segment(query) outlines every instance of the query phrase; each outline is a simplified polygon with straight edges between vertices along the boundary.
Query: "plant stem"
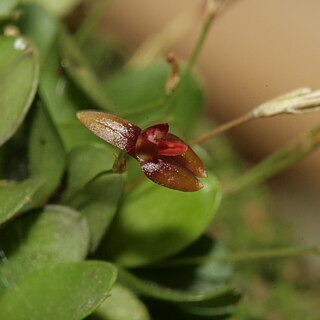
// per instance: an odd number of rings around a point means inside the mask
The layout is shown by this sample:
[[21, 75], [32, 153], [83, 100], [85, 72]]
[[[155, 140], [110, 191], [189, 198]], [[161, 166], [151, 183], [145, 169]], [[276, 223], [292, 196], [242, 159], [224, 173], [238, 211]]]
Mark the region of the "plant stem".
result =
[[97, 25], [100, 21], [105, 11], [105, 7], [109, 4], [110, 0], [99, 0], [98, 2], [82, 23], [78, 29], [76, 36], [77, 41], [80, 46], [83, 45], [89, 36], [94, 30]]
[[226, 188], [226, 192], [229, 194], [234, 194], [258, 184], [264, 181], [296, 163], [304, 158], [318, 148], [320, 144], [320, 126], [318, 126], [296, 142], [281, 149], [244, 174], [234, 181], [231, 185]]
[[282, 248], [263, 250], [257, 250], [245, 252], [224, 255], [210, 256], [202, 256], [185, 258], [177, 259], [170, 261], [164, 262], [155, 266], [158, 266], [164, 267], [196, 265], [205, 263], [220, 262], [237, 262], [254, 260], [267, 259], [281, 258], [292, 257], [309, 254], [313, 254], [320, 255], [320, 248], [316, 246], [310, 247], [298, 247]]
[[217, 135], [230, 129], [240, 125], [248, 122], [254, 119], [255, 119], [252, 114], [253, 113], [249, 113], [242, 116], [224, 124], [211, 130], [207, 132], [195, 139], [191, 141], [191, 144], [200, 144]]
[[225, 6], [229, 0], [220, 0], [221, 4], [215, 6], [214, 12], [207, 13], [207, 17], [202, 27], [201, 33], [198, 39], [190, 59], [186, 68], [187, 73], [193, 68], [197, 60], [202, 49], [206, 39], [211, 26], [217, 16], [222, 10]]

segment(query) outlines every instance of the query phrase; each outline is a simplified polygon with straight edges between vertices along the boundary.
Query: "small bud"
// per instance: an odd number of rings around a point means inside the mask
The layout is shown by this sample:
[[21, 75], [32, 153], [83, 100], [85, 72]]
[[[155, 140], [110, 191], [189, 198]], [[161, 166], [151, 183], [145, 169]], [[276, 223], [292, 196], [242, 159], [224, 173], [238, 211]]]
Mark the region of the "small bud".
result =
[[302, 88], [286, 94], [263, 104], [255, 108], [252, 112], [253, 118], [269, 117], [278, 115], [283, 114], [297, 114], [311, 112], [320, 110], [320, 90], [313, 91], [309, 88]]
[[179, 65], [177, 60], [174, 54], [172, 53], [168, 53], [167, 57], [167, 61], [171, 66], [171, 70], [168, 76], [165, 89], [167, 94], [169, 95], [172, 94], [179, 84], [180, 82], [180, 78]]

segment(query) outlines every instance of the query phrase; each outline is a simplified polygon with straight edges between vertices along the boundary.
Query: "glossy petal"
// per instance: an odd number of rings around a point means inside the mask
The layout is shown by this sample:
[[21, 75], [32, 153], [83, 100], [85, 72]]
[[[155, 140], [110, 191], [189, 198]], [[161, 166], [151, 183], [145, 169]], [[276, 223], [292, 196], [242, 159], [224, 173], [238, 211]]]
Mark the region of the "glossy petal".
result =
[[196, 179], [192, 172], [176, 163], [173, 157], [161, 157], [153, 161], [149, 161], [141, 162], [141, 167], [145, 175], [151, 180], [156, 183], [169, 188], [187, 192], [196, 191], [200, 190], [203, 186], [201, 182]]
[[[197, 155], [192, 149], [191, 147], [187, 145], [188, 147], [187, 151], [184, 153], [180, 155], [175, 156], [174, 159], [175, 163], [180, 166], [185, 168], [192, 172], [195, 176], [202, 178], [206, 178], [207, 176], [207, 172], [203, 163]], [[166, 139], [168, 141], [179, 141], [184, 144], [185, 144], [185, 142], [176, 136], [172, 134], [167, 134]]]
[[77, 118], [90, 130], [96, 135], [116, 147], [126, 152], [131, 156], [135, 157], [135, 148], [136, 142], [138, 137], [141, 132], [141, 129], [135, 125], [125, 120], [114, 115], [102, 112], [90, 111], [83, 111], [77, 113]]

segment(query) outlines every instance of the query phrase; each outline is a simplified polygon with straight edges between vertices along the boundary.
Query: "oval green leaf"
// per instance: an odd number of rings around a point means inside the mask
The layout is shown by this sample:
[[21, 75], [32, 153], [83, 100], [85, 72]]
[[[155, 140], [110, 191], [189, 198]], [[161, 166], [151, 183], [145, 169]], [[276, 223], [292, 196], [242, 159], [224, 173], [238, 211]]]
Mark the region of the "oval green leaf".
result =
[[89, 144], [81, 146], [75, 147], [70, 153], [68, 159], [68, 184], [66, 192], [63, 198], [67, 199], [74, 195], [78, 191], [84, 188], [87, 183], [99, 174], [107, 171], [111, 171], [115, 158], [115, 149], [104, 142], [103, 144]]
[[61, 262], [76, 261], [84, 259], [87, 255], [89, 243], [89, 233], [87, 224], [84, 218], [77, 212], [66, 207], [60, 206], [48, 206], [41, 212], [31, 212], [22, 216], [10, 224], [1, 232], [0, 243], [1, 252], [5, 257], [5, 263], [0, 263], [0, 292], [6, 288], [5, 284], [14, 285], [22, 278], [35, 271]]
[[109, 173], [100, 175], [85, 185], [85, 187], [72, 198], [71, 205], [79, 210], [86, 217], [90, 232], [91, 239], [90, 248], [93, 252], [98, 246], [110, 224], [118, 208], [118, 204], [123, 191], [125, 175], [121, 174], [116, 174]]
[[0, 61], [0, 90], [1, 94], [0, 107], [1, 112], [0, 125], [0, 145], [2, 144], [12, 136], [22, 122], [30, 107], [37, 89], [39, 74], [39, 63], [35, 48], [31, 44], [28, 40], [22, 37], [8, 37], [0, 36], [0, 50], [1, 54]]
[[45, 181], [45, 182], [41, 189], [36, 193], [32, 203], [34, 206], [43, 205], [57, 188], [62, 178], [66, 164], [66, 158], [64, 148], [56, 129], [43, 106], [41, 104], [37, 110], [32, 124], [29, 142], [29, 166], [30, 176], [39, 177]]
[[29, 179], [22, 182], [10, 184], [0, 187], [0, 225], [17, 215], [22, 208], [31, 202], [33, 195], [39, 190], [43, 183], [43, 180], [38, 178], [32, 178], [34, 179]]
[[186, 193], [161, 187], [147, 180], [145, 180], [126, 195], [118, 214], [107, 235], [105, 248], [104, 246], [102, 254], [110, 257], [120, 264], [126, 266], [134, 266], [145, 265], [177, 253], [198, 238], [206, 229], [213, 218], [220, 202], [221, 194], [217, 179], [209, 172], [209, 178], [204, 180], [204, 188], [199, 191], [191, 193]]
[[48, 54], [45, 65], [43, 66], [41, 79], [40, 80], [40, 94], [43, 102], [49, 113], [52, 120], [57, 128], [66, 150], [69, 151], [75, 147], [80, 145], [94, 143], [105, 143], [89, 131], [76, 119], [76, 114], [80, 107], [88, 106], [86, 100], [71, 85], [69, 80], [61, 72], [61, 67], [59, 58], [55, 47], [53, 50]]
[[110, 264], [105, 262], [91, 261], [86, 262], [68, 263], [61, 264], [41, 270], [27, 277], [18, 283], [16, 287], [9, 290], [1, 297], [0, 304], [0, 319], [31, 320], [78, 320], [82, 319], [93, 312], [107, 297], [116, 278], [116, 269]]
[[132, 291], [125, 287], [119, 284], [115, 284], [111, 292], [111, 296], [102, 303], [99, 307], [88, 319], [93, 320], [126, 320], [130, 319], [139, 320], [151, 320], [147, 309], [143, 303], [137, 297]]

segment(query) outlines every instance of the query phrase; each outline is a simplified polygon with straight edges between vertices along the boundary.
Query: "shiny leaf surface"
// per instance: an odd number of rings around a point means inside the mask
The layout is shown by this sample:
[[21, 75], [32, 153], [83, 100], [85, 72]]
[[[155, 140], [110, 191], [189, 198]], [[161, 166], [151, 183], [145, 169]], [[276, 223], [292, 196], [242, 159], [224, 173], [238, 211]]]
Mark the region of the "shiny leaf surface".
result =
[[197, 192], [191, 194], [159, 187], [146, 180], [138, 185], [124, 197], [123, 202], [118, 214], [107, 235], [106, 245], [103, 249], [103, 254], [110, 257], [119, 263], [126, 266], [133, 266], [144, 265], [174, 254], [187, 246], [199, 237], [205, 230], [213, 218], [220, 201], [221, 195], [218, 183], [215, 177], [211, 173], [204, 183], [204, 188]]
[[0, 319], [29, 320], [29, 319], [36, 320], [78, 320], [82, 319], [94, 311], [102, 301], [106, 299], [116, 278], [116, 269], [109, 263], [94, 261], [85, 261], [87, 262], [65, 263], [48, 267], [30, 275], [17, 284], [16, 288], [7, 291], [0, 299]]
[[43, 211], [37, 212], [30, 212], [22, 216], [8, 225], [1, 233], [0, 246], [2, 253], [5, 257], [5, 262], [0, 264], [0, 292], [14, 285], [29, 274], [49, 266], [57, 264], [61, 262], [76, 261], [84, 259], [87, 255], [89, 243], [89, 233], [87, 224], [84, 218], [77, 212], [67, 207], [59, 206], [47, 206]]
[[8, 37], [0, 36], [0, 50], [1, 54], [0, 59], [0, 90], [1, 94], [0, 107], [1, 112], [0, 125], [0, 145], [2, 144], [12, 136], [22, 122], [30, 107], [37, 89], [39, 73], [39, 64], [36, 50], [28, 40], [22, 37]]

